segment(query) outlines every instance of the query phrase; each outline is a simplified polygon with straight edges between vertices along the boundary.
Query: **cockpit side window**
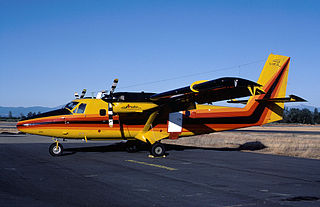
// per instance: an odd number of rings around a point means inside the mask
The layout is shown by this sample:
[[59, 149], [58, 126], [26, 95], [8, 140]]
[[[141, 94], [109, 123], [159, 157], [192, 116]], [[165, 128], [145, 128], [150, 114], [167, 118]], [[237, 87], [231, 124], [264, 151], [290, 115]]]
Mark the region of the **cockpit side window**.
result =
[[81, 103], [78, 108], [77, 113], [84, 113], [86, 108], [86, 104], [82, 103]]
[[63, 107], [66, 108], [70, 110], [71, 110], [80, 102], [71, 102], [65, 105], [67, 106]]
[[71, 112], [73, 113], [77, 113], [78, 107], [74, 108], [75, 109]]

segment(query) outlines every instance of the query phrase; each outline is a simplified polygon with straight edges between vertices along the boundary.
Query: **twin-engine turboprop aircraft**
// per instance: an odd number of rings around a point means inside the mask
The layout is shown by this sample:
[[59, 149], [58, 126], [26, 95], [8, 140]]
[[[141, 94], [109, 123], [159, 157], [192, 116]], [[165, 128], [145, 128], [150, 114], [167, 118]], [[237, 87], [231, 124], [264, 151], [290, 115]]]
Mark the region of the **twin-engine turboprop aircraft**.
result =
[[[55, 142], [49, 148], [50, 154], [54, 156], [62, 155], [63, 147], [56, 138], [69, 139], [100, 140], [128, 140], [127, 151], [135, 151], [136, 145], [138, 141], [150, 144], [150, 153], [155, 156], [161, 156], [165, 154], [165, 147], [160, 142], [164, 138], [175, 139], [185, 136], [190, 136], [253, 126], [257, 126], [276, 121], [281, 120], [285, 102], [306, 101], [294, 95], [285, 97], [290, 57], [271, 54], [267, 60], [257, 83], [245, 79], [228, 77], [209, 81], [197, 81], [189, 86], [161, 93], [143, 93], [121, 92], [113, 93], [119, 80], [115, 79], [109, 94], [101, 92], [94, 98], [86, 98], [84, 89], [80, 97], [76, 92], [76, 99], [69, 103], [63, 108], [38, 115], [18, 122], [17, 127], [19, 131], [27, 133], [55, 137]], [[219, 107], [205, 104], [229, 99], [231, 103], [246, 103], [245, 107], [241, 108], [229, 107]], [[243, 101], [233, 99], [250, 96], [249, 100]]]

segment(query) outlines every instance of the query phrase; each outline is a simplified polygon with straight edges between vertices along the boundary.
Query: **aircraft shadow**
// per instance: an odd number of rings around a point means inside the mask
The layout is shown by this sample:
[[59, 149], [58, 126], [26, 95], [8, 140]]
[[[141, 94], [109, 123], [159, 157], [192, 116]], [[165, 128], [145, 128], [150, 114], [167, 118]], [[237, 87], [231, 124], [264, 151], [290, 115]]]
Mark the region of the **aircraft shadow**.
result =
[[262, 133], [274, 133], [291, 134], [302, 134], [319, 135], [320, 133], [320, 132], [316, 131], [295, 131], [279, 130], [254, 130], [250, 129], [246, 130], [242, 129], [240, 130], [230, 130], [230, 132], [237, 132], [244, 133], [242, 132]]
[[[230, 148], [226, 147], [220, 148], [213, 148], [201, 147], [187, 146], [168, 144], [164, 144], [167, 152], [174, 151], [180, 151], [196, 149], [208, 150], [221, 151], [237, 151], [248, 150], [253, 151], [260, 150], [266, 148], [266, 146], [257, 140], [256, 142], [248, 142], [243, 144], [238, 147]], [[122, 142], [118, 143], [112, 144], [111, 145], [99, 146], [84, 147], [70, 148], [65, 148], [64, 151], [65, 151], [64, 155], [70, 155], [74, 154], [78, 152], [119, 152], [126, 151], [126, 144]], [[140, 144], [137, 149], [137, 151], [149, 151], [149, 146], [146, 144]]]

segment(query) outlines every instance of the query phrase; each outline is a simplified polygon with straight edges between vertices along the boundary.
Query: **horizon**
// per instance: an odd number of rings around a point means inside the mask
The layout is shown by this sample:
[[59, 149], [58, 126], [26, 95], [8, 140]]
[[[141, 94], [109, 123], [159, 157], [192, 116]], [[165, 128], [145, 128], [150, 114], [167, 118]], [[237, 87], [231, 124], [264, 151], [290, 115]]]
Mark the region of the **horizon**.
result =
[[95, 1], [75, 0], [65, 1], [59, 0], [52, 2], [36, 0], [30, 1], [8, 1], [0, 1], [0, 17], [1, 21], [0, 40], [0, 94], [1, 98], [0, 107], [28, 107], [35, 106], [56, 107], [67, 103], [74, 99], [73, 92], [81, 92], [84, 87], [88, 90], [87, 95], [103, 90], [109, 90], [114, 78], [119, 78], [119, 84], [116, 91], [132, 91], [161, 92], [187, 86], [195, 81], [206, 79], [210, 80], [222, 77], [237, 77], [257, 81], [266, 59], [272, 53], [291, 57], [286, 95], [294, 94], [306, 99], [311, 106], [320, 106], [320, 98], [316, 84], [320, 75], [318, 68], [318, 55], [320, 29], [317, 25], [320, 18], [320, 1], [252, 1], [248, 0], [240, 1], [139, 1]]

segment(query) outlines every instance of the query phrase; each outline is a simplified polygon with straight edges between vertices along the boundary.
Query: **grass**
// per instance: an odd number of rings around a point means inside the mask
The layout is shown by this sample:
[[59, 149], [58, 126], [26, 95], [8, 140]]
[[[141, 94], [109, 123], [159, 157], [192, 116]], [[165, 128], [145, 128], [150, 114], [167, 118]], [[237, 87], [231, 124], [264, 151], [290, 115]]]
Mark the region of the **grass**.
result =
[[18, 133], [18, 131], [16, 127], [17, 122], [10, 122], [4, 121], [0, 121], [0, 133], [6, 132], [13, 133]]
[[[249, 151], [260, 153], [272, 154], [290, 156], [307, 158], [320, 159], [320, 126], [288, 127], [282, 126], [267, 126], [265, 127], [252, 127], [233, 131], [219, 132], [215, 133], [184, 138], [180, 138], [177, 140], [163, 140], [164, 143], [171, 144], [209, 148]], [[302, 133], [305, 132], [319, 132], [319, 134], [314, 134]], [[301, 133], [289, 133], [293, 131]], [[286, 133], [281, 133], [281, 131], [286, 131]]]

